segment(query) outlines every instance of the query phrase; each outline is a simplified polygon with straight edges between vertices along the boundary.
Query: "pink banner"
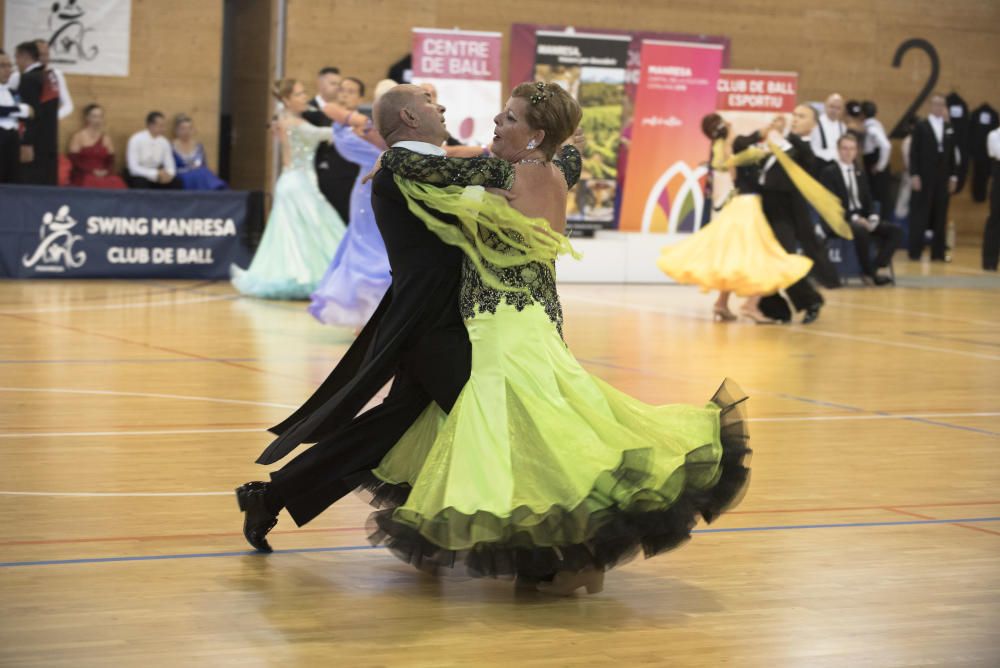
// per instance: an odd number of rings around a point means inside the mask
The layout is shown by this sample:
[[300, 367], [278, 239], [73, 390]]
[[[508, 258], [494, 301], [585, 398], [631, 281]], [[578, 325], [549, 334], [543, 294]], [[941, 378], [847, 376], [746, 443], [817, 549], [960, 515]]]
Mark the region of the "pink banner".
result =
[[734, 70], [722, 70], [718, 82], [718, 95], [717, 110], [722, 111], [734, 111], [791, 113], [796, 105], [798, 77], [797, 73], [779, 72], [761, 72]]
[[493, 118], [501, 110], [500, 57], [502, 35], [498, 32], [485, 32], [413, 28], [413, 84], [432, 84], [437, 92], [438, 101], [446, 107], [446, 125], [452, 136], [463, 143], [473, 145], [488, 145], [492, 140], [494, 127]]
[[501, 34], [491, 32], [453, 31], [413, 28], [413, 78], [436, 79], [455, 79], [500, 81], [500, 68]]
[[641, 52], [641, 72], [635, 110], [619, 228], [624, 231], [661, 232], [694, 232], [700, 224], [705, 204], [701, 182], [705, 175], [711, 142], [701, 133], [700, 124], [703, 116], [715, 110], [718, 95], [717, 86], [723, 55], [722, 46], [678, 42], [644, 41]]

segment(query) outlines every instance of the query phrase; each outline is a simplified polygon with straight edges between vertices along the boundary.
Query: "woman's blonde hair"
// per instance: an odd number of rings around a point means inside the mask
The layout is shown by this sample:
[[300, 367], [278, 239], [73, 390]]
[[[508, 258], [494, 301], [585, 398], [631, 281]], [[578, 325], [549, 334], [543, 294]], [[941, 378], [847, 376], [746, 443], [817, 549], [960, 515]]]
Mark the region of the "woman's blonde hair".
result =
[[180, 113], [175, 116], [173, 124], [174, 133], [176, 133], [178, 127], [184, 123], [193, 123], [192, 118], [188, 115], [184, 113]]
[[510, 96], [528, 100], [528, 111], [525, 119], [531, 128], [545, 131], [544, 139], [538, 148], [550, 159], [558, 148], [574, 133], [582, 118], [582, 111], [576, 100], [564, 89], [556, 83], [526, 82], [514, 88]]
[[291, 95], [298, 80], [293, 78], [283, 78], [275, 82], [271, 90], [273, 96], [279, 101], [286, 99]]

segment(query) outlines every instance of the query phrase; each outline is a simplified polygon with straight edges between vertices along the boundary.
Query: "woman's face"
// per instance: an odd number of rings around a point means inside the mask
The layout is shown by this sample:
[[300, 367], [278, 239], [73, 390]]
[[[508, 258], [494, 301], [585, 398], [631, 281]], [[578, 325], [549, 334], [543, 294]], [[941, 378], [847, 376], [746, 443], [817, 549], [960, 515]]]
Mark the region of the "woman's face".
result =
[[185, 121], [177, 125], [175, 129], [175, 138], [182, 141], [187, 141], [191, 139], [194, 133], [193, 124], [191, 121]]
[[361, 89], [357, 82], [349, 79], [343, 79], [340, 84], [338, 99], [339, 104], [350, 110], [357, 109], [361, 103], [362, 99]]
[[287, 109], [294, 113], [301, 113], [307, 110], [309, 98], [304, 86], [300, 83], [296, 83], [294, 86], [290, 95], [284, 99], [284, 103]]
[[530, 142], [534, 140], [536, 148], [544, 138], [544, 131], [531, 128], [528, 124], [527, 117], [530, 101], [523, 98], [513, 98], [508, 99], [503, 111], [494, 118], [495, 130], [492, 149], [494, 154], [503, 159], [513, 162], [521, 159], [533, 150], [527, 148]]
[[93, 109], [86, 115], [85, 120], [86, 126], [92, 129], [101, 129], [104, 125], [104, 112], [102, 108], [98, 107]]

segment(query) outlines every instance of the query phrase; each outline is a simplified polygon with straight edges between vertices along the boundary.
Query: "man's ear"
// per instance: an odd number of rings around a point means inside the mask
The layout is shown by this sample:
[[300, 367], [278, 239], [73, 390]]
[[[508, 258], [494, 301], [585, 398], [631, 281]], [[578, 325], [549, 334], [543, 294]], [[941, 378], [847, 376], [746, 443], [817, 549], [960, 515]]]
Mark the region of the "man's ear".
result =
[[418, 127], [419, 121], [415, 114], [407, 108], [400, 109], [400, 118], [407, 127], [414, 128]]

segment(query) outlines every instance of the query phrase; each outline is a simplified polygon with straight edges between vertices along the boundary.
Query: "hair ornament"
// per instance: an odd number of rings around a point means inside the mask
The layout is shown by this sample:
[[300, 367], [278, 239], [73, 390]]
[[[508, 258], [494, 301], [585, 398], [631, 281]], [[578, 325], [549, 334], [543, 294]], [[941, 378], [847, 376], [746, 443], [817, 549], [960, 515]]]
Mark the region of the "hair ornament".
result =
[[551, 98], [553, 93], [548, 89], [548, 85], [543, 82], [537, 82], [535, 85], [537, 92], [532, 94], [529, 98], [530, 102], [535, 105], [539, 104]]

